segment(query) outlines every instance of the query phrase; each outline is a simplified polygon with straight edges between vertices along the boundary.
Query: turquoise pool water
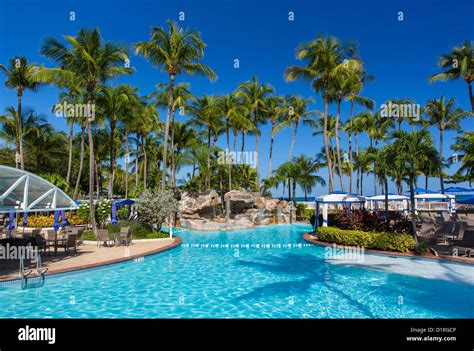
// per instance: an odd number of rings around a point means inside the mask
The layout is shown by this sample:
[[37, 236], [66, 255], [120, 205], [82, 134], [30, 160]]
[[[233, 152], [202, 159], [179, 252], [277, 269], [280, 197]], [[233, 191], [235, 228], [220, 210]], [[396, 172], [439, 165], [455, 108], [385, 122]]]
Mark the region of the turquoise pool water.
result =
[[[328, 262], [325, 258], [325, 249], [305, 243], [301, 235], [310, 227], [294, 225], [269, 227], [233, 232], [180, 232], [184, 245], [162, 254], [145, 257], [143, 261], [132, 261], [97, 269], [47, 278], [44, 287], [24, 290], [17, 286], [0, 287], [0, 317], [5, 318], [70, 318], [251, 318], [474, 318], [474, 285], [458, 280], [452, 272], [456, 265], [445, 266], [453, 275], [452, 281], [429, 279]], [[407, 261], [419, 268], [425, 262], [418, 260]]]

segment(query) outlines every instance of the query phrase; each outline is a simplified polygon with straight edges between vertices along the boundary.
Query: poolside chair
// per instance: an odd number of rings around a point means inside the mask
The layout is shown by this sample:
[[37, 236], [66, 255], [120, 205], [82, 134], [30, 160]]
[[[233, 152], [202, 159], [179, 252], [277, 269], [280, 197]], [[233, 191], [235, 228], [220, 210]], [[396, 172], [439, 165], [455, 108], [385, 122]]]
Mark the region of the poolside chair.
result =
[[97, 232], [97, 244], [100, 248], [104, 243], [104, 246], [108, 246], [109, 241], [110, 242], [114, 242], [114, 239], [110, 237], [108, 230], [100, 229], [98, 229]]
[[69, 234], [67, 237], [66, 241], [62, 242], [63, 243], [58, 244], [58, 248], [64, 248], [66, 254], [69, 253], [69, 249], [71, 249], [73, 248], [75, 253], [77, 253], [77, 234]]
[[35, 237], [36, 245], [37, 246], [39, 251], [43, 250], [46, 255], [46, 250], [48, 250], [48, 254], [50, 253], [50, 249], [51, 247], [44, 238], [44, 237], [40, 235], [36, 235]]
[[119, 240], [118, 238], [119, 243], [125, 243], [127, 247], [131, 242], [132, 236], [130, 227], [121, 227], [120, 229], [120, 233]]

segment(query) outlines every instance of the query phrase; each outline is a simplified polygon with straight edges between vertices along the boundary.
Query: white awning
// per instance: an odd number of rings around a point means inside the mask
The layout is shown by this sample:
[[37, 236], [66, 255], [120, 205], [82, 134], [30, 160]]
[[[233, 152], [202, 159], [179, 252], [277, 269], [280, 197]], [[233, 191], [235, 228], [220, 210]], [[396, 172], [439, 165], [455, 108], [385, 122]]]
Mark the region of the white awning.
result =
[[60, 189], [51, 183], [40, 177], [31, 173], [18, 169], [0, 165], [0, 213], [19, 212], [30, 212], [78, 209], [78, 207], [74, 201]]

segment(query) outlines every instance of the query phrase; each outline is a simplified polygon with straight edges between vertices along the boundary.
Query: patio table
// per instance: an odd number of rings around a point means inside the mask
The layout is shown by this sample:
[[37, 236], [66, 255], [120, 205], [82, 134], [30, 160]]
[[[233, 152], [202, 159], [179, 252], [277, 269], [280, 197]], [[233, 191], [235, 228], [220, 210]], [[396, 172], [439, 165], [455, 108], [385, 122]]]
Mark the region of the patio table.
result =
[[63, 243], [68, 239], [64, 238], [58, 238], [56, 239], [51, 239], [45, 240], [49, 243], [53, 243], [54, 249], [54, 253], [57, 254], [58, 244], [62, 242]]

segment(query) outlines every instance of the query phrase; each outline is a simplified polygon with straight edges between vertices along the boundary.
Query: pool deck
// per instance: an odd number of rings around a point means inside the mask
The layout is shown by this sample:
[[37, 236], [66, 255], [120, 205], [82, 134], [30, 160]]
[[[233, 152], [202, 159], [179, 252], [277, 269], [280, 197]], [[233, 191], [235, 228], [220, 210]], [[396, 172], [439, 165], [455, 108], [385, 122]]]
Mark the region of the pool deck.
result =
[[[72, 251], [67, 255], [64, 254], [64, 250], [60, 250], [55, 256], [52, 249], [51, 255], [41, 253], [42, 267], [48, 269], [45, 275], [54, 274], [67, 272], [96, 267], [109, 264], [135, 259], [141, 257], [166, 251], [178, 246], [181, 244], [181, 238], [177, 237], [171, 239], [148, 240], [142, 242], [138, 240], [134, 241], [130, 246], [99, 247], [94, 243], [87, 242], [82, 245], [78, 246], [77, 254]], [[0, 265], [0, 281], [12, 280], [19, 279], [19, 260], [4, 260]], [[25, 271], [31, 269], [35, 270], [36, 265], [25, 261]]]
[[[463, 263], [470, 264], [474, 265], [474, 258], [462, 257], [456, 257], [448, 255], [441, 255], [435, 256], [428, 252], [421, 255], [418, 255], [413, 252], [398, 252], [386, 251], [370, 249], [364, 249], [368, 253], [380, 254], [392, 256], [397, 256], [413, 258], [429, 259], [438, 260], [445, 260], [459, 263]], [[332, 243], [322, 242], [317, 240], [314, 236], [309, 233], [305, 233], [303, 236], [304, 240], [315, 245], [326, 246], [330, 246], [335, 245]]]

